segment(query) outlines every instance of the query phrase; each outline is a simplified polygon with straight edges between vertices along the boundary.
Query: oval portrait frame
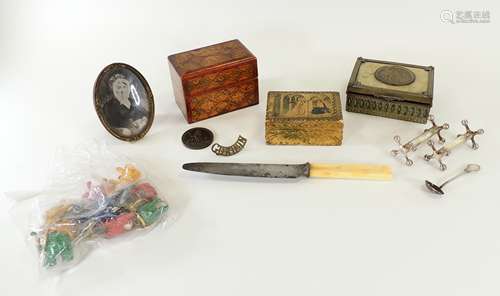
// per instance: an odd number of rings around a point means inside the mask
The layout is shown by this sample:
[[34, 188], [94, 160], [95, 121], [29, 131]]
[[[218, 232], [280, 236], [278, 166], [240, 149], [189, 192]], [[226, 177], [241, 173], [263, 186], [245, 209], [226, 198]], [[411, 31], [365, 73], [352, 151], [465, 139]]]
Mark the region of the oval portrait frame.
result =
[[[123, 141], [134, 142], [143, 138], [147, 133], [153, 124], [155, 111], [153, 94], [149, 85], [143, 75], [133, 67], [124, 63], [113, 63], [106, 66], [99, 74], [94, 84], [93, 95], [94, 107], [101, 123], [110, 134]], [[135, 75], [144, 88], [147, 97], [142, 99], [147, 99], [149, 107], [146, 124], [141, 132], [137, 134], [129, 136], [125, 136], [116, 131], [113, 127], [111, 127], [103, 112], [104, 98], [101, 97], [100, 90], [100, 86], [104, 77], [109, 77], [110, 72], [118, 71], [121, 70], [127, 70]]]

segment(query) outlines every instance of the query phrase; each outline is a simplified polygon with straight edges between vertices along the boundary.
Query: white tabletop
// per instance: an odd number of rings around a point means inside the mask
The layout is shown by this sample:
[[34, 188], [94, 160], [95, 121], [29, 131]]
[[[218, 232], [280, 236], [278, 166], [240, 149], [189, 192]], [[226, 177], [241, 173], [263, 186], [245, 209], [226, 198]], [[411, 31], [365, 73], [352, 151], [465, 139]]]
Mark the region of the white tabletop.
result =
[[[0, 200], [0, 295], [345, 295], [499, 295], [498, 275], [500, 263], [500, 201], [498, 197], [499, 163], [499, 82], [498, 1], [409, 1], [336, 2], [244, 1], [9, 1], [0, 2], [0, 98], [2, 105], [1, 191], [35, 191], [45, 183], [55, 150], [91, 140], [107, 144], [111, 151], [126, 154], [159, 178], [166, 194], [183, 203], [182, 214], [172, 226], [139, 238], [94, 251], [70, 273], [57, 280], [38, 280], [37, 263], [24, 239], [27, 235], [14, 226], [5, 197]], [[432, 111], [439, 123], [449, 122], [448, 139], [463, 131], [460, 121], [467, 118], [473, 129], [485, 128], [485, 134], [478, 137], [479, 151], [461, 146], [446, 159], [449, 169], [444, 173], [419, 158], [412, 168], [402, 166], [389, 155], [396, 133], [406, 140], [420, 133], [425, 125], [345, 112], [345, 90], [357, 56], [435, 66], [434, 104]], [[166, 58], [170, 54], [237, 38], [241, 40], [258, 58], [261, 104], [188, 126], [175, 103]], [[266, 97], [269, 90], [335, 90], [341, 93], [345, 126], [342, 147], [267, 146], [263, 140]], [[125, 62], [135, 67], [146, 77], [155, 95], [156, 115], [152, 129], [145, 138], [133, 144], [116, 140], [104, 130], [93, 109], [92, 86], [101, 68], [113, 62]], [[219, 177], [182, 171], [181, 164], [195, 161], [273, 162], [282, 163], [321, 162], [343, 163], [348, 162], [384, 163], [394, 167], [393, 182], [374, 182], [308, 179], [285, 181]], [[212, 129], [218, 143], [231, 144], [240, 133], [248, 139], [247, 147], [239, 154], [227, 159], [215, 156], [209, 149], [194, 151], [186, 149], [179, 140], [183, 132], [194, 125]], [[481, 163], [482, 171], [451, 183], [444, 198], [437, 199], [424, 190], [424, 179], [440, 182], [462, 169], [466, 163]], [[440, 18], [443, 9], [462, 12], [489, 11], [490, 23], [478, 24], [451, 23]], [[416, 153], [418, 158], [428, 151], [426, 147]]]

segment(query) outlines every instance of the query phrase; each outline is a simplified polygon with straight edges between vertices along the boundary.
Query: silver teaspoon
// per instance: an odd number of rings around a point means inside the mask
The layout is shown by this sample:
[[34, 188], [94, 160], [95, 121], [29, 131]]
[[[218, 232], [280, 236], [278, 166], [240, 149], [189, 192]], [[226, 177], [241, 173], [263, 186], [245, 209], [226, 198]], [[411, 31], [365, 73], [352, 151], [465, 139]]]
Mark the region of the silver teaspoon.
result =
[[480, 165], [476, 164], [468, 164], [463, 171], [451, 178], [446, 181], [439, 186], [431, 182], [426, 180], [425, 184], [428, 190], [434, 193], [442, 195], [445, 193], [442, 189], [445, 185], [458, 178], [468, 173], [480, 171]]

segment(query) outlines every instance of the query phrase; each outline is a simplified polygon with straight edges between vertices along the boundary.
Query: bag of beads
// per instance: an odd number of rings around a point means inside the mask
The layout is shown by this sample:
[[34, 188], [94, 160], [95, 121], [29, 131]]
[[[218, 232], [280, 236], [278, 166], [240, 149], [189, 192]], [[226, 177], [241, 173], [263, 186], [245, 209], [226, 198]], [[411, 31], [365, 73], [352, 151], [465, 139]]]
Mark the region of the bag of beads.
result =
[[29, 198], [17, 201], [13, 208], [13, 214], [20, 220], [20, 215], [28, 216], [22, 230], [28, 235], [30, 243], [35, 246], [41, 269], [45, 271], [64, 271], [74, 266], [89, 254], [93, 248], [104, 246], [109, 241], [128, 240], [138, 234], [165, 224], [171, 215], [171, 206], [159, 189], [138, 166], [131, 161], [113, 154], [103, 147], [93, 146], [63, 155], [52, 177], [52, 182], [41, 192]]

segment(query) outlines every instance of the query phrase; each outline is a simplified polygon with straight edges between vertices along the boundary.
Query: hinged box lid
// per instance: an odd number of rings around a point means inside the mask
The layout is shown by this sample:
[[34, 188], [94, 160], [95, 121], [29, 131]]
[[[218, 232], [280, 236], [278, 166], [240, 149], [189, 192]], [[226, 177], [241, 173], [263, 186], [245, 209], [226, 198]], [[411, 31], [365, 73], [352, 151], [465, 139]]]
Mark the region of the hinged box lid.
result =
[[171, 66], [183, 82], [184, 90], [187, 95], [204, 92], [242, 82], [251, 79], [255, 79], [258, 75], [257, 71], [256, 58], [238, 39], [175, 54], [168, 57]]
[[433, 92], [434, 68], [431, 66], [423, 66], [392, 62], [376, 60], [366, 59], [359, 57], [356, 62], [348, 86], [347, 92], [369, 95], [391, 101], [395, 100], [412, 102], [424, 104], [432, 106]]

